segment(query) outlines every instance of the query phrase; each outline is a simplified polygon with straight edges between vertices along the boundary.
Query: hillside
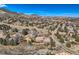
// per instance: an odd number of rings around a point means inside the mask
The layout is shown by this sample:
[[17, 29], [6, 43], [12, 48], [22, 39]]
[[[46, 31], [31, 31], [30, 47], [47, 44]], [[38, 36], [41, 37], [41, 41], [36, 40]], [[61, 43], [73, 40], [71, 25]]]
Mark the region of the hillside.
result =
[[65, 56], [65, 54], [69, 55], [67, 54], [79, 54], [79, 48], [78, 50], [79, 46], [79, 18], [77, 17], [61, 17], [45, 16], [40, 16], [35, 14], [29, 15], [22, 14], [20, 13], [12, 12], [8, 10], [2, 9], [0, 9], [0, 54], [7, 54], [11, 55], [9, 54], [16, 55], [14, 54], [19, 55], [17, 54], [25, 55], [23, 54], [27, 55], [31, 54], [32, 55], [52, 55], [56, 54], [54, 55], [61, 54], [59, 55], [64, 54]]

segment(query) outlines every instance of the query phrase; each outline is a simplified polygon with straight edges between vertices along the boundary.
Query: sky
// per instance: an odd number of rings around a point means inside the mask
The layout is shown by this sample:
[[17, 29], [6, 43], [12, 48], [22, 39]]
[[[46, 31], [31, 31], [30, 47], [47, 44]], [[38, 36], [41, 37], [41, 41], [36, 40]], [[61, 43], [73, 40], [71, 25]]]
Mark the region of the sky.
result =
[[14, 12], [28, 14], [35, 14], [43, 16], [68, 16], [79, 17], [79, 4], [0, 4], [0, 8], [4, 8]]

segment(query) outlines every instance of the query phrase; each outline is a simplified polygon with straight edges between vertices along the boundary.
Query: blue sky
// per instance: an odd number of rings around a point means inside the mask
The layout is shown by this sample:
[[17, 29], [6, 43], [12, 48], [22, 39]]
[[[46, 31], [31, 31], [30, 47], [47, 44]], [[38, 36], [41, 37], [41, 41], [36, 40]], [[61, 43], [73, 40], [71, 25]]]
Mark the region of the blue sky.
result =
[[[5, 5], [3, 5], [3, 6], [2, 5], [0, 6], [1, 8], [5, 8], [7, 9], [14, 12], [13, 12], [24, 13], [24, 14], [38, 14], [38, 15], [43, 15], [43, 16], [74, 16], [74, 17], [79, 17], [79, 4], [5, 4]], [[2, 7], [1, 6], [2, 6]]]

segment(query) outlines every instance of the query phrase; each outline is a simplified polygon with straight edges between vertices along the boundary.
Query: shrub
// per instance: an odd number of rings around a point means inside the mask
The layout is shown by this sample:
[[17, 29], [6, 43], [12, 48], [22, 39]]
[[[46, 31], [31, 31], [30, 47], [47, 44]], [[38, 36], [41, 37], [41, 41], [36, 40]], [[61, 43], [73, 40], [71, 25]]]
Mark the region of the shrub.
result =
[[64, 43], [64, 40], [61, 35], [57, 32], [57, 34], [55, 34], [59, 40], [59, 42]]
[[51, 47], [55, 47], [56, 46], [55, 43], [51, 37], [50, 38], [50, 43]]
[[22, 32], [23, 35], [27, 35], [29, 30], [30, 29], [23, 29]]
[[59, 42], [64, 43], [64, 39], [61, 37], [60, 36]]
[[10, 40], [9, 39], [11, 38], [7, 39], [6, 38], [7, 45], [10, 45]]
[[10, 37], [10, 34], [7, 34], [6, 37], [7, 41]]
[[17, 45], [17, 42], [16, 41], [12, 39], [10, 42], [10, 45], [14, 45], [12, 46]]
[[9, 41], [9, 40], [4, 39], [0, 39], [0, 44], [5, 45], [16, 45], [16, 41], [15, 43], [14, 40]]
[[0, 44], [4, 45], [8, 45], [8, 42], [10, 42], [6, 39], [0, 38]]
[[79, 36], [76, 34], [71, 37], [75, 38], [75, 41], [78, 42], [79, 42]]
[[66, 45], [66, 47], [70, 48], [71, 47], [71, 43], [69, 42], [67, 42]]
[[77, 42], [79, 42], [79, 37], [78, 37], [74, 40]]
[[51, 30], [55, 30], [56, 29], [52, 26], [50, 26], [49, 29], [49, 30], [53, 31]]
[[56, 46], [55, 43], [51, 37], [50, 38], [50, 44], [49, 48], [51, 51], [53, 46], [54, 48]]
[[64, 28], [65, 33], [66, 32], [68, 32], [68, 30], [66, 26]]
[[0, 38], [0, 44], [4, 43], [3, 42], [3, 38]]
[[0, 26], [0, 30], [9, 30], [11, 27], [7, 25], [3, 24], [1, 25]]
[[38, 33], [36, 29], [34, 27], [32, 30], [31, 28], [31, 33], [33, 38], [37, 37]]
[[71, 44], [78, 44], [74, 41], [72, 41]]
[[6, 39], [3, 39], [3, 40], [2, 44], [5, 45], [7, 45], [7, 43]]
[[12, 31], [14, 32], [18, 32], [18, 29], [17, 28], [13, 28]]

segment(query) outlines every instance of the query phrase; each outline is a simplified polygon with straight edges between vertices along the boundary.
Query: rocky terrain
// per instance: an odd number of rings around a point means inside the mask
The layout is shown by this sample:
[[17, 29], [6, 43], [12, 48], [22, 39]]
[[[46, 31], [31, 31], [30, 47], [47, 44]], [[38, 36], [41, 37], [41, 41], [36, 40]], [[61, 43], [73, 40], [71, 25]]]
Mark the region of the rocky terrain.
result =
[[11, 12], [9, 11], [4, 9], [0, 9], [0, 54], [3, 55], [7, 54], [8, 55], [75, 55], [73, 54], [78, 55], [79, 53], [79, 18], [75, 17], [61, 17], [45, 16], [41, 16], [33, 14], [34, 15], [17, 14], [19, 13]]

